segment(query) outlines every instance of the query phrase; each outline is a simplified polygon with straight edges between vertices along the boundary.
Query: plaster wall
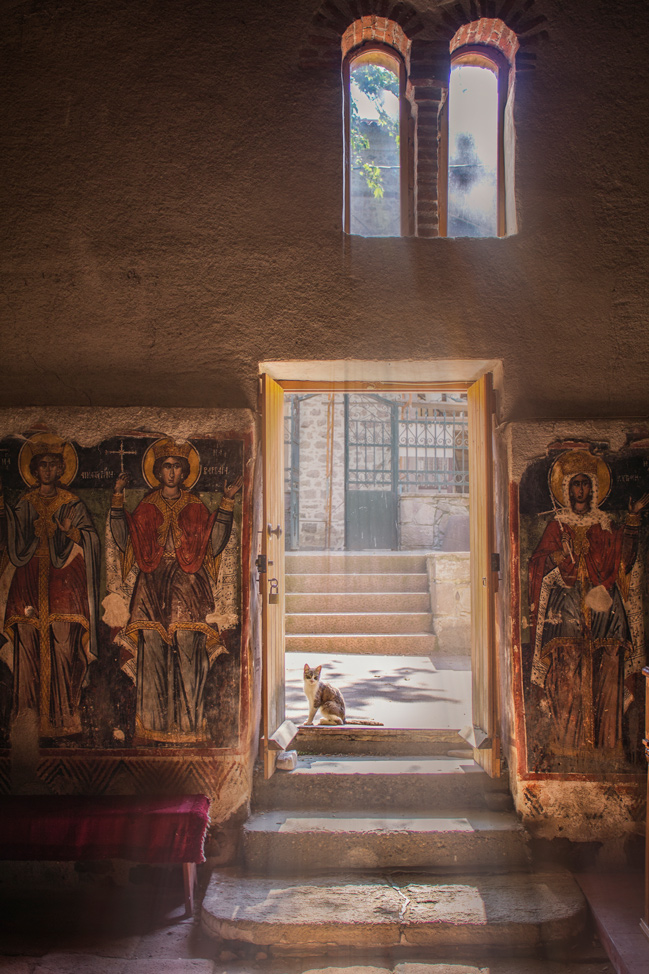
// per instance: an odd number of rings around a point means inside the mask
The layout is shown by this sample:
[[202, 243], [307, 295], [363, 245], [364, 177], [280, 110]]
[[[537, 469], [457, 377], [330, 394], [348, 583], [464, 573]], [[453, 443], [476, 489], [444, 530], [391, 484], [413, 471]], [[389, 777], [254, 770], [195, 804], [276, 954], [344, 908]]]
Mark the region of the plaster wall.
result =
[[[515, 105], [517, 233], [500, 240], [343, 237], [341, 225], [343, 187], [340, 66], [318, 66], [301, 55], [319, 5], [290, 0], [272, 7], [249, 0], [236, 4], [204, 0], [158, 9], [145, 2], [43, 0], [36, 5], [5, 4], [0, 13], [3, 131], [1, 310], [4, 331], [0, 397], [2, 404], [254, 407], [257, 363], [261, 358], [502, 359], [504, 367], [503, 419], [641, 414], [646, 408], [649, 340], [645, 322], [648, 253], [645, 124], [648, 63], [643, 50], [649, 12], [646, 4], [537, 1], [533, 12], [546, 20], [527, 52], [533, 69], [517, 72]], [[424, 38], [438, 36], [438, 6], [431, 0], [417, 0]]]

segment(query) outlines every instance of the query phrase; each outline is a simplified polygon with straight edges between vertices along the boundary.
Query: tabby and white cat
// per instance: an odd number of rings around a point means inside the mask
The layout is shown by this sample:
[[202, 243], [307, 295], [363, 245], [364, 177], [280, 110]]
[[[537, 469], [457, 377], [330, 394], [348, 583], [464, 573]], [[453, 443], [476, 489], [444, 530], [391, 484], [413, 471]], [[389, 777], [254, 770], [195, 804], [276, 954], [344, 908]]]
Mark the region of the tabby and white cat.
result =
[[381, 722], [369, 719], [346, 718], [346, 711], [345, 702], [342, 694], [338, 688], [329, 683], [320, 681], [322, 664], [312, 669], [307, 662], [304, 666], [304, 689], [309, 705], [309, 713], [306, 725], [312, 725], [318, 709], [321, 713], [320, 725], [338, 725], [347, 724], [371, 726], [384, 726]]

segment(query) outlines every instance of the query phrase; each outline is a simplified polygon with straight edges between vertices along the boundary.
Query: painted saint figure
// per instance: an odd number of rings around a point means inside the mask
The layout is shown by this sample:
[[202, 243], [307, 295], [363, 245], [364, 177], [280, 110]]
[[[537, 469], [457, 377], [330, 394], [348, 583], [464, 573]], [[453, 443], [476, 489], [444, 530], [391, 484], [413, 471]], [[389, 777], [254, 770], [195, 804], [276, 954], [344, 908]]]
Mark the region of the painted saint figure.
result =
[[192, 444], [164, 438], [149, 447], [143, 461], [144, 477], [153, 489], [143, 498], [132, 513], [124, 508], [124, 489], [128, 478], [122, 474], [116, 481], [110, 515], [110, 530], [123, 558], [123, 579], [135, 564], [139, 570], [132, 595], [125, 634], [137, 648], [136, 679], [136, 737], [147, 741], [180, 742], [204, 739], [207, 735], [204, 707], [205, 684], [210, 665], [222, 649], [217, 626], [206, 621], [215, 608], [209, 575], [216, 584], [219, 558], [231, 535], [235, 497], [242, 485], [242, 477], [225, 486], [219, 509], [213, 513], [191, 489], [199, 474], [199, 456]]
[[623, 749], [623, 715], [632, 698], [630, 690], [633, 674], [639, 672], [644, 664], [643, 648], [634, 646], [627, 608], [632, 570], [636, 561], [641, 511], [649, 501], [649, 493], [630, 503], [624, 526], [616, 525], [600, 507], [610, 488], [610, 469], [602, 459], [579, 449], [560, 454], [550, 472], [550, 490], [560, 505], [529, 562], [529, 594], [534, 652], [531, 681], [544, 690], [553, 726], [552, 743], [555, 749], [572, 751], [586, 746], [614, 751]]
[[42, 737], [60, 738], [81, 732], [80, 705], [81, 690], [90, 658], [96, 656], [100, 565], [100, 542], [92, 519], [84, 503], [66, 488], [77, 471], [77, 456], [72, 446], [53, 434], [41, 433], [24, 442], [19, 458], [19, 469], [29, 489], [13, 507], [5, 504], [0, 484], [0, 550], [3, 554], [0, 574], [13, 569], [6, 603], [4, 629], [13, 642], [13, 716], [29, 710], [38, 712]]

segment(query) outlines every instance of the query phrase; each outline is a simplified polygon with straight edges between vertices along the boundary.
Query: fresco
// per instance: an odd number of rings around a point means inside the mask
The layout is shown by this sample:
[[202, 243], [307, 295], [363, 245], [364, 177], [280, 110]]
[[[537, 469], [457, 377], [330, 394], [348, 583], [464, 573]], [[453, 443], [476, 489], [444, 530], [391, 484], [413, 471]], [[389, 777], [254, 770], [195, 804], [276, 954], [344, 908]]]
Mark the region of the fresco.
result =
[[8, 746], [15, 721], [27, 713], [37, 714], [40, 746], [59, 748], [104, 748], [235, 747], [238, 741], [241, 656], [241, 568], [244, 441], [236, 438], [203, 436], [180, 441], [167, 436], [130, 433], [87, 447], [63, 440], [53, 432], [42, 430], [0, 441], [0, 746]]
[[528, 770], [539, 772], [587, 773], [632, 771], [642, 765], [643, 688], [642, 667], [646, 665], [645, 620], [647, 602], [645, 576], [647, 522], [649, 499], [649, 456], [630, 447], [615, 455], [585, 443], [575, 448], [550, 450], [547, 457], [530, 464], [520, 482], [520, 517], [522, 646]]

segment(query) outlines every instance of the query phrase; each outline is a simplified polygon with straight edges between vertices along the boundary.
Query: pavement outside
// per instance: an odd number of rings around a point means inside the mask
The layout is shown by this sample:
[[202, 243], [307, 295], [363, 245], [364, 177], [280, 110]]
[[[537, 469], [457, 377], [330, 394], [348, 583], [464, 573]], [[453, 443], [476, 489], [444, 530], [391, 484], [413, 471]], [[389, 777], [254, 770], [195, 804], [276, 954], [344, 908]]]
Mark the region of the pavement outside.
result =
[[314, 667], [323, 663], [321, 679], [334, 685], [343, 693], [348, 717], [377, 719], [387, 728], [459, 729], [471, 723], [471, 671], [469, 657], [454, 657], [434, 660], [425, 656], [334, 655], [328, 658], [310, 658], [307, 652], [288, 652], [286, 656], [286, 716], [297, 724], [303, 723], [309, 711], [303, 688], [303, 670], [305, 662]]

